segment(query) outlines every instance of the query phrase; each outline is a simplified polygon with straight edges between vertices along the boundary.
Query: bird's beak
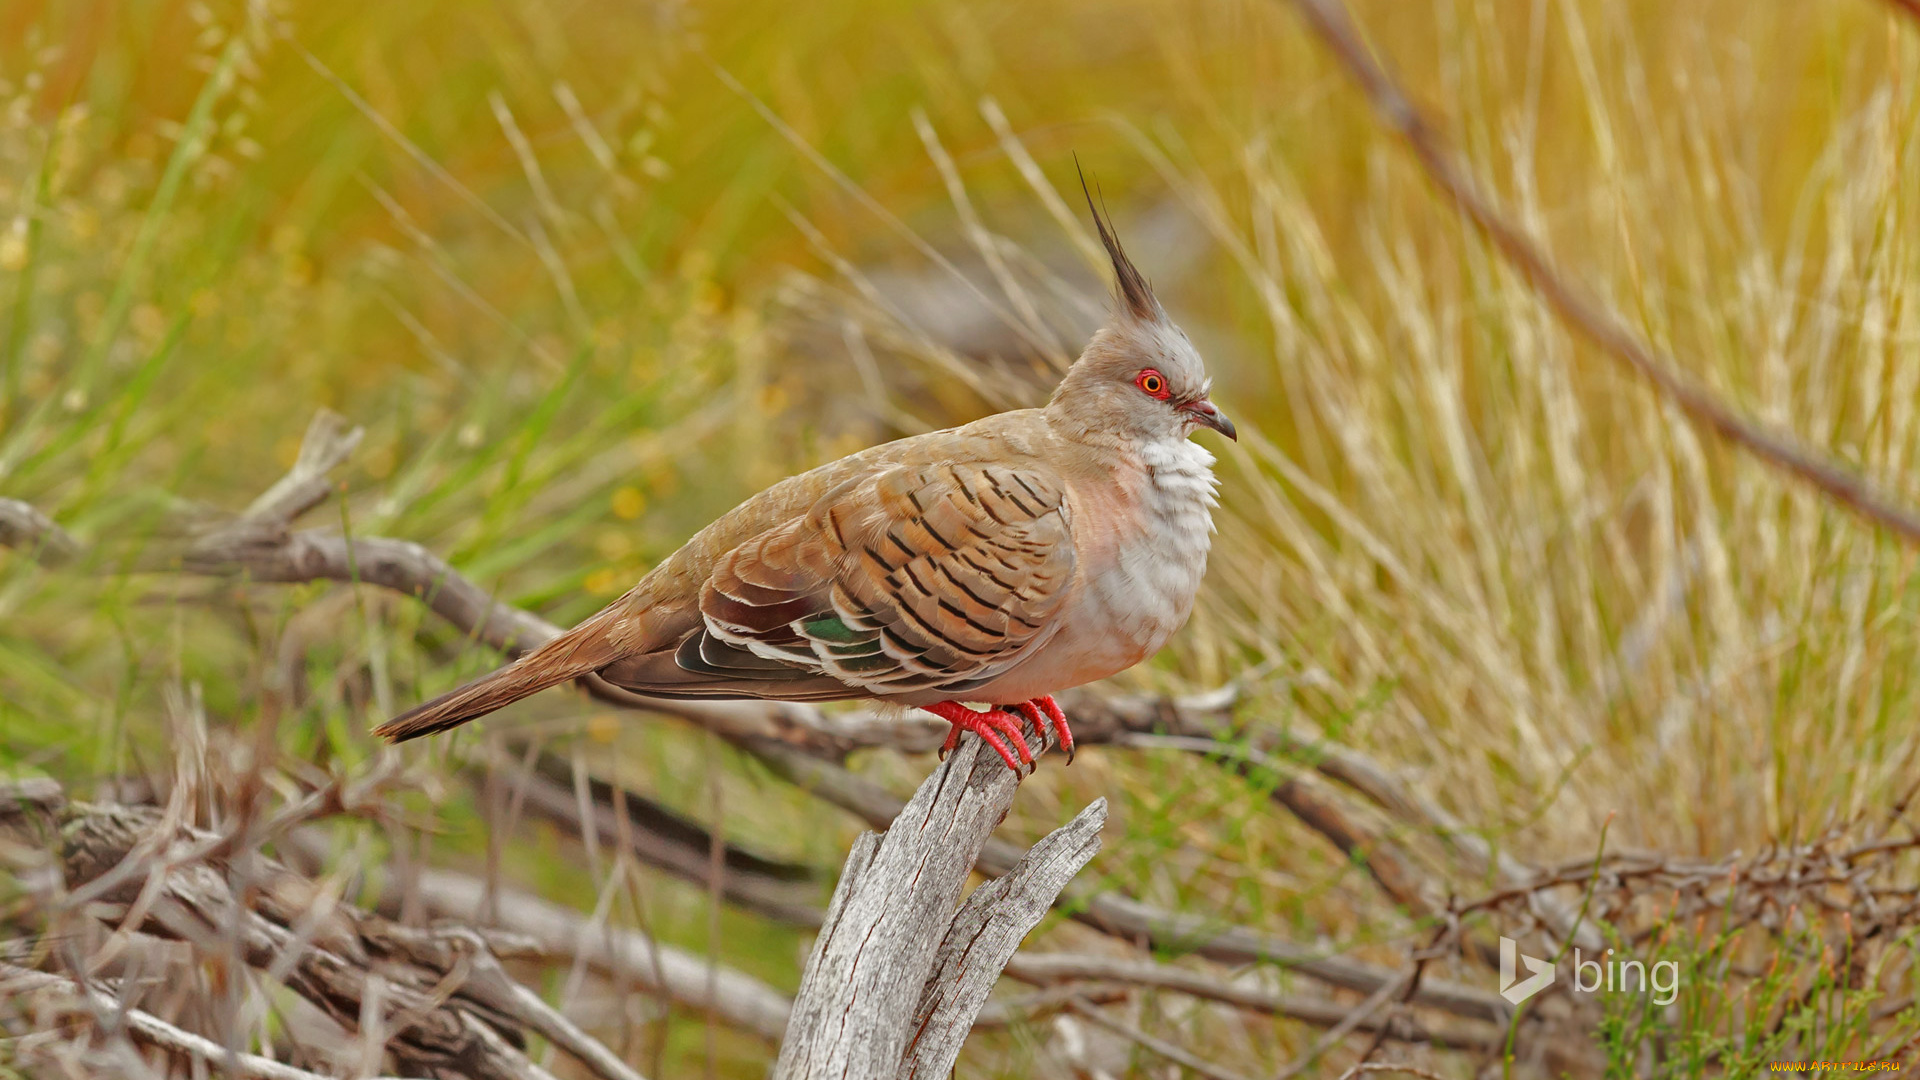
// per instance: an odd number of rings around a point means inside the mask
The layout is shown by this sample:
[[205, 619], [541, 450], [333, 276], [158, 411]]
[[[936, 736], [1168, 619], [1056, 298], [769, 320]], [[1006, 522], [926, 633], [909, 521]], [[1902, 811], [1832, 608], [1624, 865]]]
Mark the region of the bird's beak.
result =
[[1208, 399], [1201, 398], [1181, 406], [1181, 410], [1190, 414], [1194, 423], [1209, 428], [1222, 434], [1231, 440], [1237, 441], [1237, 431], [1233, 422]]

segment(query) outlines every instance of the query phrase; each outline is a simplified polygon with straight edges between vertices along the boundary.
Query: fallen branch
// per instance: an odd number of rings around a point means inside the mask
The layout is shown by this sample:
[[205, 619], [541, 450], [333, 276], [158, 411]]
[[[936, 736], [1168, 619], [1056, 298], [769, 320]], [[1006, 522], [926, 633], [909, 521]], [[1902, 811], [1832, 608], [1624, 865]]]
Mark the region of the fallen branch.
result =
[[[504, 975], [484, 938], [461, 928], [422, 930], [400, 926], [344, 903], [278, 863], [249, 850], [245, 869], [227, 862], [224, 837], [174, 823], [160, 809], [67, 801], [48, 781], [0, 785], [0, 830], [55, 854], [58, 888], [41, 885], [36, 906], [56, 917], [73, 911], [71, 890], [101, 883], [86, 910], [97, 915], [120, 908], [120, 934], [144, 934], [187, 943], [210, 958], [236, 959], [277, 979], [348, 1031], [362, 1030], [370, 1016], [386, 1037], [382, 1045], [404, 1067], [426, 1071], [453, 1069], [482, 1080], [551, 1080], [519, 1050], [520, 1029], [538, 1031], [602, 1080], [643, 1080], [609, 1051]], [[130, 874], [119, 871], [138, 860], [146, 867]]]
[[[174, 1054], [192, 1058], [208, 1071], [222, 1071], [241, 1080], [331, 1080], [325, 1076], [254, 1054], [235, 1051], [118, 1000], [98, 989], [88, 990], [69, 977], [22, 968], [0, 962], [0, 999], [24, 1005], [28, 995], [43, 997], [66, 1014], [88, 1018], [104, 1035], [123, 1034], [138, 1042]], [[395, 1080], [391, 1078], [368, 1078], [372, 1080]]]

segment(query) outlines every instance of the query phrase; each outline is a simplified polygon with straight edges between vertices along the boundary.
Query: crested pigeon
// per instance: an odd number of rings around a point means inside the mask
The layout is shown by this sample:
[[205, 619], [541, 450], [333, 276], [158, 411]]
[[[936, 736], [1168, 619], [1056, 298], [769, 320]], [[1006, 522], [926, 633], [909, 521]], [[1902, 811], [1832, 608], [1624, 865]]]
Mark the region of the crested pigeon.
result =
[[1204, 572], [1216, 503], [1213, 456], [1188, 437], [1201, 426], [1236, 439], [1234, 424], [1209, 400], [1210, 383], [1197, 350], [1169, 318], [1089, 197], [1090, 209], [1117, 278], [1112, 311], [1046, 404], [876, 446], [779, 482], [713, 522], [606, 608], [521, 659], [387, 721], [375, 733], [397, 742], [452, 728], [550, 686], [594, 674], [616, 686], [654, 697], [818, 701], [868, 699], [924, 709], [952, 724], [943, 754], [972, 730], [1017, 771], [1034, 763], [1021, 724], [1052, 735], [1072, 759], [1073, 735], [1052, 694], [1118, 673], [1155, 653], [1188, 618]]

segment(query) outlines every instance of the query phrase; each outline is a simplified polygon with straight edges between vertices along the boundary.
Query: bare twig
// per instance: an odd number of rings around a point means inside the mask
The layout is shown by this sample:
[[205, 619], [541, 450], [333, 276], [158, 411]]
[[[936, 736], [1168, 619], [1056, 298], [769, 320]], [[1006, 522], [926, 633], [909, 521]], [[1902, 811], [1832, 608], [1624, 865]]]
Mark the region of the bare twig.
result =
[[288, 473], [249, 505], [241, 517], [251, 520], [283, 523], [290, 522], [326, 499], [333, 489], [330, 473], [348, 458], [364, 437], [364, 428], [349, 426], [344, 417], [323, 408], [312, 419], [300, 445], [296, 460]]
[[[714, 880], [709, 858], [716, 841], [704, 828], [633, 792], [621, 791], [615, 799], [613, 786], [595, 777], [587, 777], [585, 802], [562, 784], [572, 766], [554, 755], [540, 755], [531, 770], [517, 763], [511, 743], [508, 752], [494, 762], [503, 780], [521, 794], [528, 810], [556, 822], [573, 835], [594, 834], [599, 844], [617, 847], [624, 843], [639, 860], [704, 887]], [[728, 902], [790, 925], [818, 928], [824, 913], [810, 901], [817, 893], [809, 868], [769, 860], [722, 841], [719, 845], [724, 869], [717, 882], [721, 894]], [[623, 803], [627, 828], [621, 828], [619, 803]], [[478, 769], [469, 769], [469, 776], [478, 779]]]
[[[1378, 120], [1406, 143], [1433, 183], [1527, 281], [1557, 315], [1609, 357], [1646, 381], [1693, 421], [1774, 468], [1804, 482], [1865, 520], [1912, 542], [1920, 542], [1920, 515], [1890, 498], [1836, 460], [1806, 447], [1790, 434], [1767, 427], [1718, 398], [1682, 371], [1672, 358], [1656, 352], [1613, 313], [1574, 284], [1523, 229], [1511, 221], [1461, 163], [1439, 128], [1413, 103], [1389, 69], [1363, 43], [1342, 0], [1294, 0], [1305, 19], [1364, 92]], [[1904, 10], [1915, 0], [1893, 0]]]
[[81, 545], [72, 535], [35, 507], [15, 499], [0, 498], [0, 545], [27, 553], [42, 564], [56, 566], [70, 562], [81, 551]]
[[[533, 939], [550, 956], [583, 956], [590, 967], [609, 974], [618, 972], [622, 978], [689, 1008], [709, 1010], [729, 1025], [775, 1040], [785, 1028], [791, 1002], [771, 986], [725, 965], [710, 972], [708, 958], [655, 941], [637, 931], [609, 927], [596, 932], [575, 912], [513, 889], [495, 891], [495, 914], [501, 927]], [[479, 908], [486, 885], [479, 878], [430, 868], [421, 870], [417, 895], [431, 913], [444, 918], [470, 919]]]
[[1094, 1023], [1118, 1034], [1162, 1057], [1181, 1065], [1212, 1080], [1245, 1080], [1239, 1075], [1207, 1061], [1181, 1047], [1165, 1041], [1110, 1016], [1082, 999], [1075, 999], [1069, 1002], [1069, 1008]]
[[[1016, 953], [1005, 968], [1008, 976], [1035, 984], [1062, 983], [1068, 987], [1090, 983], [1155, 987], [1264, 1014], [1293, 1019], [1323, 1027], [1336, 1026], [1356, 1014], [1353, 1006], [1327, 997], [1288, 994], [1172, 964], [1077, 953]], [[1388, 1038], [1411, 1043], [1434, 1043], [1494, 1053], [1505, 1046], [1506, 1030], [1490, 1024], [1467, 1022], [1439, 1025], [1404, 1017], [1381, 1018], [1369, 1013], [1358, 1018], [1357, 1030], [1386, 1032]]]

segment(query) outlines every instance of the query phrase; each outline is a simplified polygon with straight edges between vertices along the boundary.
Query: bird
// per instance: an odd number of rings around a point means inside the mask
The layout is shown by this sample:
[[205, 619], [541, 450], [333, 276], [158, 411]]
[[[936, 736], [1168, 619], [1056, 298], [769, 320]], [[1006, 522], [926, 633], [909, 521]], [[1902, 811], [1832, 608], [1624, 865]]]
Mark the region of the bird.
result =
[[1211, 383], [1198, 350], [1168, 315], [1088, 191], [1086, 199], [1115, 278], [1109, 314], [1042, 407], [1001, 412], [961, 426], [886, 442], [780, 481], [712, 522], [605, 608], [518, 660], [388, 720], [374, 734], [397, 743], [455, 727], [544, 689], [593, 675], [619, 688], [667, 699], [866, 700], [925, 710], [951, 724], [942, 757], [970, 730], [1018, 774], [1035, 766], [1023, 724], [1073, 757], [1072, 729], [1054, 694], [1116, 674], [1155, 654], [1189, 618], [1204, 574], [1218, 503], [1213, 454], [1189, 437], [1203, 427], [1237, 441], [1236, 425], [1210, 400]]

